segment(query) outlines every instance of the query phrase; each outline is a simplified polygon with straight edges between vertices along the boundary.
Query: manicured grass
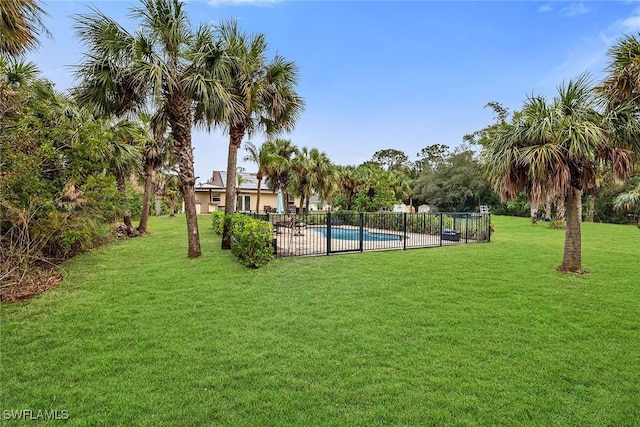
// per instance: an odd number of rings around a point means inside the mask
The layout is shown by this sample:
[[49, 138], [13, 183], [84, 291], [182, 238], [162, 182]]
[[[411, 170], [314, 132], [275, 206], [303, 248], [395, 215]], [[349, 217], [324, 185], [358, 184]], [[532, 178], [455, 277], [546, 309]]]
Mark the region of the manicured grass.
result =
[[152, 235], [108, 246], [65, 263], [65, 281], [57, 288], [31, 301], [1, 306], [1, 409], [67, 410], [72, 426], [336, 425], [463, 425], [546, 426], [637, 425], [640, 418], [640, 261], [640, 231], [633, 226], [583, 224], [583, 261], [589, 275], [564, 275], [555, 271], [562, 257], [563, 232], [530, 225], [526, 219], [494, 217], [497, 230], [490, 244], [306, 258], [280, 259], [257, 271], [238, 265], [231, 254], [219, 251], [220, 240], [210, 232], [210, 217], [200, 217], [204, 257], [187, 260], [184, 218], [152, 220]]

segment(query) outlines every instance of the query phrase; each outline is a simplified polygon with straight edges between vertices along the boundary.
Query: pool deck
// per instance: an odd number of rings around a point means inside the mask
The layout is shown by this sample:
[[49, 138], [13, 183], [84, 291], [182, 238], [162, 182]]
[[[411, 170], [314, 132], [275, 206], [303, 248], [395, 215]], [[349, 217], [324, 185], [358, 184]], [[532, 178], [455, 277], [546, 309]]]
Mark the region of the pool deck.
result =
[[[274, 234], [277, 248], [277, 256], [310, 256], [327, 254], [327, 239], [320, 231], [316, 231], [311, 227], [280, 227]], [[439, 235], [424, 234], [407, 232], [406, 247], [404, 239], [379, 241], [363, 241], [363, 251], [397, 250], [405, 248], [421, 248], [457, 245], [469, 243], [475, 243], [475, 240], [461, 238], [460, 241], [441, 240]], [[355, 252], [360, 251], [360, 242], [356, 240], [345, 240], [332, 238], [332, 252]], [[404, 232], [395, 232], [390, 230], [369, 228], [363, 230], [373, 233], [393, 234], [404, 236]], [[340, 226], [342, 228], [359, 229], [355, 226]]]

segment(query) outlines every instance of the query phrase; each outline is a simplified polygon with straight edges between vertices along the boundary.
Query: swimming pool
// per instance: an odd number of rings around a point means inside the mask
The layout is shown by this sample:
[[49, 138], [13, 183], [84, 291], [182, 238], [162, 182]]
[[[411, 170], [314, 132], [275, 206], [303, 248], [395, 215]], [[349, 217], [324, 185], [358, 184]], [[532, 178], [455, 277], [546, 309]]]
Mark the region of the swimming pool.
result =
[[[331, 238], [334, 239], [344, 240], [359, 241], [360, 237], [360, 230], [352, 228], [331, 227]], [[363, 233], [363, 241], [396, 241], [401, 240], [401, 236], [395, 234], [381, 233], [375, 233], [364, 230]], [[327, 235], [327, 227], [309, 227], [309, 231], [316, 231], [322, 234], [326, 239]]]

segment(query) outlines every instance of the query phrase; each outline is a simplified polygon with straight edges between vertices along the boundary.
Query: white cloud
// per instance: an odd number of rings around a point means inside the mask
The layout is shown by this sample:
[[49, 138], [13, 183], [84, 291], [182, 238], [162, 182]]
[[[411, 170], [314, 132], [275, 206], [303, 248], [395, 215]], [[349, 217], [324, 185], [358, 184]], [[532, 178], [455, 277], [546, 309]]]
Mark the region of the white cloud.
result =
[[637, 15], [629, 17], [620, 22], [622, 32], [629, 33], [640, 31], [640, 11], [636, 11]]
[[279, 3], [284, 0], [209, 0], [208, 4], [213, 7], [230, 6], [245, 6], [243, 5], [252, 6], [270, 6]]
[[549, 12], [553, 10], [553, 7], [549, 4], [543, 4], [545, 5], [541, 5], [538, 10], [539, 12], [544, 13]]
[[615, 21], [605, 28], [596, 36], [583, 39], [572, 49], [568, 52], [566, 60], [551, 71], [547, 77], [541, 82], [548, 84], [553, 82], [558, 83], [564, 80], [575, 77], [584, 72], [590, 72], [597, 79], [601, 77], [606, 67], [608, 61], [607, 52], [616, 42], [622, 34], [633, 34], [640, 31], [640, 7], [631, 12], [628, 16]]
[[566, 16], [575, 16], [584, 14], [588, 13], [592, 10], [583, 4], [585, 3], [573, 3], [565, 7], [560, 10], [560, 14]]

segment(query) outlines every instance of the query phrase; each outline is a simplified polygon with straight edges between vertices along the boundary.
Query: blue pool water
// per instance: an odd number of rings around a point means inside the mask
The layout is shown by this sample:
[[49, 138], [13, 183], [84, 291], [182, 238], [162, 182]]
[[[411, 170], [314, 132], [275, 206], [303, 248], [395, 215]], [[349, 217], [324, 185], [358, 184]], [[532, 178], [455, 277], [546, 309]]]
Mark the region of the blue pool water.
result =
[[[359, 241], [360, 233], [358, 229], [335, 227], [331, 227], [331, 238], [334, 239]], [[363, 241], [396, 241], [401, 239], [401, 236], [394, 234], [378, 233], [374, 233], [363, 230]], [[309, 230], [320, 232], [326, 239], [327, 233], [326, 227], [309, 227]]]

